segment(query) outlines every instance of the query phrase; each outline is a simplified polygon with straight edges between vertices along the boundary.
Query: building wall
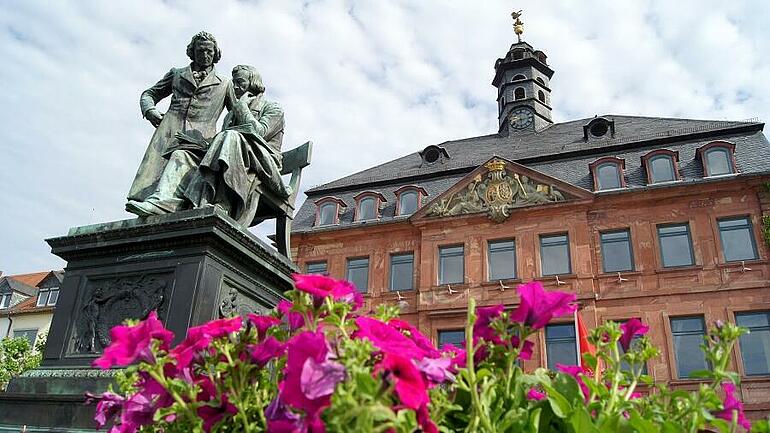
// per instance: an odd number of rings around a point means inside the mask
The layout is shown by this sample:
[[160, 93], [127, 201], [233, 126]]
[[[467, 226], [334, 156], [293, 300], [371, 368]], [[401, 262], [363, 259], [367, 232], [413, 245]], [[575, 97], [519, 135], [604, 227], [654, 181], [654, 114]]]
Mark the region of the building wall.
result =
[[[37, 338], [48, 333], [53, 315], [52, 311], [47, 312], [32, 314], [23, 314], [12, 317], [12, 322], [9, 330], [7, 317], [0, 318], [0, 331], [3, 337], [13, 337], [15, 330], [24, 330], [37, 329]], [[6, 331], [8, 332], [6, 336]]]
[[[329, 274], [337, 278], [345, 278], [347, 257], [370, 256], [367, 308], [383, 302], [398, 304], [398, 295], [388, 291], [390, 254], [414, 250], [414, 291], [400, 293], [403, 316], [436, 341], [439, 330], [460, 328], [464, 325], [468, 295], [474, 297], [479, 305], [505, 304], [511, 306], [518, 303], [515, 284], [539, 279], [548, 288], [575, 292], [582, 306], [581, 313], [589, 329], [604, 321], [639, 317], [651, 326], [650, 338], [662, 351], [661, 357], [650, 362], [648, 370], [655, 380], [687, 388], [697, 386], [697, 380], [677, 379], [669, 317], [702, 313], [708, 327], [717, 320], [734, 321], [735, 312], [754, 310], [770, 310], [770, 252], [762, 237], [762, 212], [770, 212], [770, 200], [760, 179], [745, 181], [729, 181], [600, 195], [590, 202], [555, 204], [515, 210], [507, 221], [496, 225], [483, 214], [365, 226], [351, 229], [293, 235], [297, 263], [303, 271], [307, 262], [326, 260]], [[716, 219], [728, 216], [750, 216], [759, 258], [745, 263], [725, 263]], [[662, 268], [656, 225], [689, 222], [696, 265], [678, 268]], [[599, 232], [619, 228], [630, 229], [635, 270], [621, 273], [622, 283], [616, 273], [603, 273]], [[553, 276], [541, 277], [539, 235], [563, 232], [569, 233], [572, 274], [559, 275], [560, 285]], [[487, 241], [515, 237], [518, 279], [504, 282], [508, 289], [486, 279]], [[438, 246], [464, 244], [465, 283], [451, 286], [457, 293], [449, 293], [447, 286], [438, 286]], [[770, 411], [770, 377], [749, 377], [742, 380], [743, 398], [749, 411]], [[544, 334], [540, 332], [532, 360], [522, 363], [526, 370], [546, 365]], [[733, 368], [744, 374], [740, 351], [737, 347], [733, 356]]]

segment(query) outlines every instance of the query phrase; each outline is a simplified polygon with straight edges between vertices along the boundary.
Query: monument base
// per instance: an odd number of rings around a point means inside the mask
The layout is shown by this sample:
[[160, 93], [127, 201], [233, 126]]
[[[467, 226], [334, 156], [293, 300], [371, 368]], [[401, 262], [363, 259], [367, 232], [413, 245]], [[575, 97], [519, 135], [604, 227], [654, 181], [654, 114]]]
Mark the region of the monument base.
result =
[[109, 343], [109, 330], [127, 319], [142, 319], [155, 310], [166, 327], [175, 334], [174, 345], [185, 337], [188, 328], [217, 318], [252, 312], [264, 313], [273, 308], [282, 297], [283, 292], [292, 288], [291, 274], [297, 271], [297, 267], [217, 208], [211, 207], [164, 215], [72, 228], [66, 236], [47, 240], [53, 253], [67, 261], [65, 272], [41, 367], [12, 380], [6, 393], [0, 393], [0, 431], [21, 431], [20, 426], [27, 425], [27, 431], [72, 431], [96, 428], [93, 420], [94, 406], [84, 406], [84, 392], [99, 393], [105, 391], [115, 372], [93, 370], [89, 366]]

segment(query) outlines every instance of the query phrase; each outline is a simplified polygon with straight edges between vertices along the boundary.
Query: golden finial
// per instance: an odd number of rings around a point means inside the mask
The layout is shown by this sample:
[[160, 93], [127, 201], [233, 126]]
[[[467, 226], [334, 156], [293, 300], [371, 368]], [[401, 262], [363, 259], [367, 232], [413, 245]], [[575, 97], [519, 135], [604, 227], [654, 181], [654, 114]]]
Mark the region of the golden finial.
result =
[[519, 43], [522, 42], [521, 36], [524, 30], [523, 23], [520, 19], [522, 14], [523, 10], [518, 10], [520, 11], [515, 11], [511, 13], [511, 15], [514, 21], [513, 25], [515, 34], [517, 35], [518, 41]]

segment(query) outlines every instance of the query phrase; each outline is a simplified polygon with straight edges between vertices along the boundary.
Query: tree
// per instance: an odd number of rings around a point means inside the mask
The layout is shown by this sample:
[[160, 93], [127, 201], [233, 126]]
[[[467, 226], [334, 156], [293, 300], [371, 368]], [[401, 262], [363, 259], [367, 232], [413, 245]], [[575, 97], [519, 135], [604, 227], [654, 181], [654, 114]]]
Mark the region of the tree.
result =
[[11, 378], [15, 377], [27, 370], [38, 367], [42, 358], [42, 350], [45, 346], [45, 336], [41, 336], [34, 348], [32, 346], [27, 339], [22, 337], [16, 338], [3, 338], [0, 342], [0, 391], [5, 390]]

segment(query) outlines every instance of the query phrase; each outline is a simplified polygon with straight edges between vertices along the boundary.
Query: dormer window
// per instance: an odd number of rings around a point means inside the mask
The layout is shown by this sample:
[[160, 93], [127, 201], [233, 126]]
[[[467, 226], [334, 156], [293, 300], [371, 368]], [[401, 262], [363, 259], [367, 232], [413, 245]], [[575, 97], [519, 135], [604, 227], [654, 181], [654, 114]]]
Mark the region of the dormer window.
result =
[[611, 137], [615, 136], [615, 122], [602, 117], [596, 117], [583, 126], [584, 137], [584, 141], [588, 141], [590, 137], [599, 138], [605, 136], [609, 132]]
[[52, 288], [40, 288], [38, 296], [37, 305], [38, 307], [49, 306], [55, 306], [58, 299], [59, 293], [59, 287], [54, 287]]
[[678, 152], [671, 151], [666, 149], [661, 149], [650, 152], [642, 157], [642, 161], [647, 173], [647, 183], [650, 184], [665, 182], [669, 182], [679, 180], [678, 167]]
[[510, 80], [512, 81], [525, 80], [526, 78], [526, 76], [522, 74], [517, 74]]
[[316, 226], [323, 226], [340, 224], [339, 218], [341, 213], [343, 213], [346, 208], [345, 202], [338, 198], [334, 197], [325, 197], [315, 202], [317, 207], [316, 222]]
[[398, 216], [411, 215], [419, 209], [421, 205], [423, 197], [427, 196], [427, 192], [423, 188], [412, 185], [407, 185], [396, 190], [395, 193], [397, 197], [396, 214]]
[[442, 162], [446, 159], [449, 159], [450, 157], [448, 153], [444, 148], [434, 145], [430, 145], [418, 153], [422, 159], [424, 165], [430, 165], [434, 164], [438, 162]]
[[731, 143], [719, 141], [708, 144], [698, 149], [698, 156], [703, 165], [705, 177], [725, 175], [732, 174], [737, 172], [734, 159], [734, 151], [735, 145]]
[[357, 221], [367, 221], [379, 219], [381, 205], [387, 201], [382, 194], [371, 191], [365, 191], [355, 196], [356, 204], [356, 210], [354, 220]]
[[626, 186], [623, 173], [625, 166], [625, 160], [614, 157], [607, 157], [597, 160], [589, 165], [593, 175], [594, 185], [596, 191], [622, 188]]
[[3, 293], [5, 294], [0, 294], [0, 309], [5, 309], [9, 307], [10, 305], [11, 298], [12, 294], [10, 293]]

